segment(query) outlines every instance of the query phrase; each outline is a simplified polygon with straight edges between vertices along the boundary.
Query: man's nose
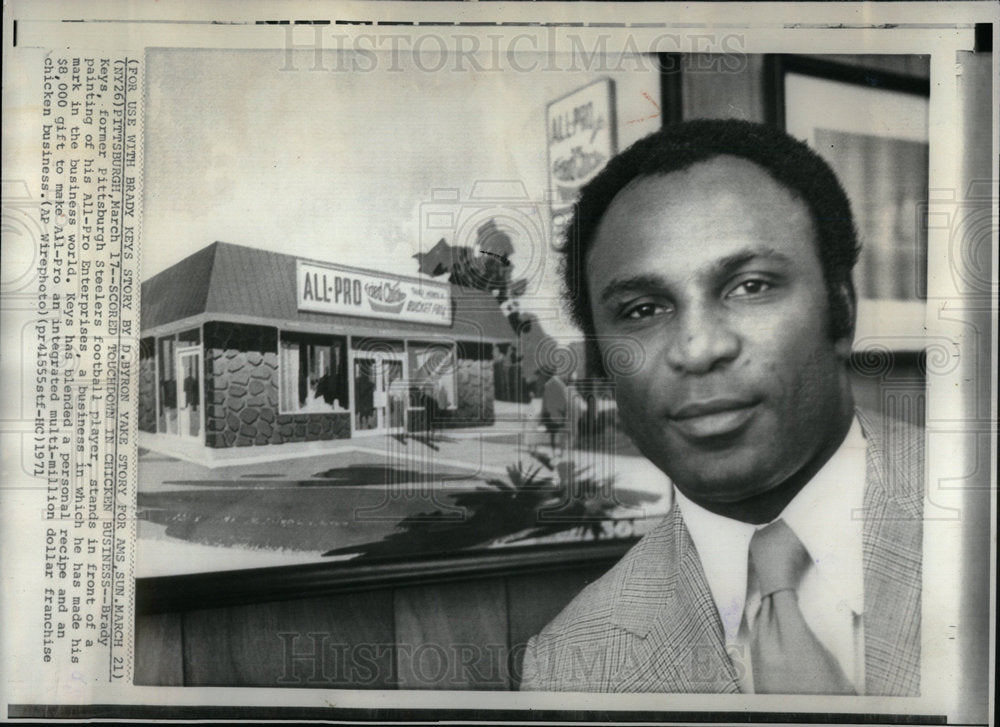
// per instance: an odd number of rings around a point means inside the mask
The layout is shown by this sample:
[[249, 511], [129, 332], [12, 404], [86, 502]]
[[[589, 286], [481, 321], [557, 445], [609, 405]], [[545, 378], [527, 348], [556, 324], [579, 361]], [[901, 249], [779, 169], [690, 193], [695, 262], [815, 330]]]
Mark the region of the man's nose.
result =
[[735, 359], [739, 354], [741, 346], [740, 339], [723, 312], [698, 307], [688, 310], [675, 321], [676, 329], [672, 332], [670, 344], [666, 351], [666, 359], [671, 368], [681, 373], [696, 374], [706, 374]]

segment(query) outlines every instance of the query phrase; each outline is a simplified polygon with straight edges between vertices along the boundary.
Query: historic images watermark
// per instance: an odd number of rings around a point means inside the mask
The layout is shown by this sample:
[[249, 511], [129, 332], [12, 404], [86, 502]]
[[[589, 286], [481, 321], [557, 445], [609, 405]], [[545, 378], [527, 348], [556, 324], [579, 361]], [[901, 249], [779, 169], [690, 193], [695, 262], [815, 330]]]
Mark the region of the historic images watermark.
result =
[[[282, 71], [317, 71], [363, 73], [380, 71], [401, 72], [406, 68], [402, 59], [406, 56], [422, 72], [530, 73], [577, 72], [605, 73], [622, 71], [679, 70], [708, 73], [739, 73], [747, 67], [746, 38], [742, 33], [661, 31], [651, 36], [626, 33], [575, 33], [556, 26], [539, 27], [532, 32], [488, 32], [482, 35], [462, 31], [461, 26], [453, 26], [455, 32], [436, 31], [400, 32], [387, 31], [352, 33], [342, 32], [342, 25], [289, 25], [286, 29]], [[684, 57], [666, 55], [681, 53], [693, 54]]]

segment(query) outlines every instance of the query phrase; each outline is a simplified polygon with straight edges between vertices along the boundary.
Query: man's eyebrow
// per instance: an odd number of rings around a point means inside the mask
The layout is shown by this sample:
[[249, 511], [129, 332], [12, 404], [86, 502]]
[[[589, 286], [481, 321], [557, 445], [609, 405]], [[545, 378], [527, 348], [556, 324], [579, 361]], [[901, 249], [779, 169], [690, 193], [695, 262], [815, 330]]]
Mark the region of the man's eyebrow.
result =
[[667, 283], [663, 277], [653, 274], [641, 274], [635, 276], [613, 280], [606, 285], [601, 291], [599, 298], [602, 304], [617, 295], [641, 290], [645, 291], [652, 290], [663, 290], [667, 288]]
[[[708, 277], [722, 277], [735, 271], [747, 264], [762, 259], [789, 265], [792, 261], [789, 256], [771, 247], [756, 247], [742, 250], [714, 261], [706, 273]], [[641, 291], [665, 291], [669, 286], [666, 279], [656, 274], [646, 273], [624, 278], [612, 280], [600, 291], [599, 302], [604, 303], [617, 295]]]
[[764, 246], [760, 247], [748, 248], [722, 258], [713, 263], [708, 274], [714, 276], [724, 275], [734, 271], [755, 260], [762, 259], [787, 265], [793, 262], [789, 256], [771, 247]]

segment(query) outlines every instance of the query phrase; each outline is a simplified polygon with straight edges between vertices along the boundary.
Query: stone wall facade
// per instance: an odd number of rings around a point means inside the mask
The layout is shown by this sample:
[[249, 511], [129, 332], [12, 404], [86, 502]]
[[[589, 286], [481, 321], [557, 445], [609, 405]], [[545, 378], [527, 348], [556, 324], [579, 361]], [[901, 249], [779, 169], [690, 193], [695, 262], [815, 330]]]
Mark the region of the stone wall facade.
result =
[[351, 434], [351, 416], [349, 412], [339, 412], [327, 414], [307, 414], [279, 415], [277, 421], [278, 427], [274, 443], [301, 441], [330, 440], [334, 439], [349, 438]]
[[151, 337], [143, 339], [140, 344], [138, 395], [138, 430], [146, 432], [156, 433], [156, 374], [155, 339]]
[[221, 323], [206, 323], [204, 332], [206, 416], [206, 445], [216, 448], [277, 444], [288, 442], [337, 439], [350, 437], [350, 415], [346, 413], [312, 414], [280, 414], [278, 386], [278, 333], [277, 328]]
[[458, 358], [456, 384], [457, 392], [457, 406], [452, 418], [446, 425], [455, 427], [486, 426], [493, 424], [495, 420], [494, 395], [494, 374], [492, 361]]

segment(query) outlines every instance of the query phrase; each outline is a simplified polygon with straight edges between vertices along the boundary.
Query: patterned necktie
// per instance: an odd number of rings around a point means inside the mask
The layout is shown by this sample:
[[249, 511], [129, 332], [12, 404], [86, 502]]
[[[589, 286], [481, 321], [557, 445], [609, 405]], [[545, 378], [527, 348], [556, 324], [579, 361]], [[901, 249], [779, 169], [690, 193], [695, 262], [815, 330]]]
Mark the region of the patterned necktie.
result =
[[857, 694], [834, 657], [819, 641], [806, 624], [798, 605], [797, 588], [810, 559], [806, 550], [792, 530], [783, 521], [779, 520], [755, 532], [751, 540], [749, 554], [751, 568], [755, 571], [761, 592], [761, 607], [751, 634], [750, 644], [755, 692], [783, 694]]

